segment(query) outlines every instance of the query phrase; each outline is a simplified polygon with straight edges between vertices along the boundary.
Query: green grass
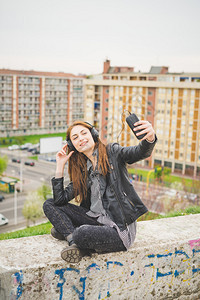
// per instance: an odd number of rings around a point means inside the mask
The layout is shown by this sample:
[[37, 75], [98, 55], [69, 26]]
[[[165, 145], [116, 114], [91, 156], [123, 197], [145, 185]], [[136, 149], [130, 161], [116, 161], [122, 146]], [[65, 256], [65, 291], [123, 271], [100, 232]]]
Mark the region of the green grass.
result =
[[[0, 240], [12, 239], [24, 237], [40, 235], [49, 234], [52, 227], [52, 224], [49, 222], [30, 227], [20, 230], [13, 232], [0, 234]], [[165, 218], [195, 214], [199, 214], [200, 212], [200, 206], [192, 206], [183, 210], [171, 212], [165, 215], [161, 215], [156, 213], [150, 212], [147, 213], [140, 217], [137, 221], [142, 221], [158, 219]]]
[[34, 156], [27, 157], [30, 159], [35, 160], [37, 161], [38, 159], [38, 155]]
[[[194, 180], [189, 178], [184, 177], [180, 177], [176, 175], [168, 174], [170, 175], [164, 175], [163, 178], [163, 182], [164, 186], [165, 186], [169, 187], [171, 183], [175, 182], [179, 182], [183, 183], [184, 181], [184, 184], [188, 191], [191, 192], [191, 189], [194, 183]], [[141, 175], [142, 175], [142, 181], [145, 182], [147, 181], [147, 176], [149, 171], [147, 170], [131, 168], [129, 168], [128, 171], [130, 174]], [[155, 182], [154, 173], [151, 173], [149, 179], [150, 177], [150, 183], [154, 183]]]
[[8, 233], [4, 233], [0, 234], [0, 240], [11, 239], [13, 239], [23, 237], [33, 236], [46, 234], [50, 234], [50, 231], [52, 227], [52, 224], [49, 222], [30, 227], [28, 227], [24, 229], [13, 232]]
[[61, 136], [64, 140], [66, 137], [66, 132], [62, 132], [64, 133], [60, 133], [44, 134], [35, 135], [21, 136], [0, 138], [0, 147], [7, 147], [14, 144], [19, 144], [21, 145], [26, 143], [30, 143], [34, 144], [39, 143], [40, 139], [40, 138], [51, 137], [57, 137]]
[[166, 218], [180, 216], [188, 215], [193, 214], [199, 214], [200, 212], [200, 206], [190, 206], [183, 210], [175, 211], [170, 212], [165, 215], [160, 215], [156, 218]]

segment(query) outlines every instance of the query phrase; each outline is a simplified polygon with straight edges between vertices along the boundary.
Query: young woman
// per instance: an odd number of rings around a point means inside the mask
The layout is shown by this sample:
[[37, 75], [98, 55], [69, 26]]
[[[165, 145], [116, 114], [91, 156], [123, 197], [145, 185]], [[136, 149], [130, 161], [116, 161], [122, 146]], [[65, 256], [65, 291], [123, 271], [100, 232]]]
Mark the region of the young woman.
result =
[[[150, 156], [154, 147], [156, 140], [156, 136], [151, 124], [147, 121], [141, 120], [137, 122], [137, 130], [142, 129], [138, 135], [146, 134], [137, 146], [122, 147], [117, 143], [113, 143], [106, 146], [102, 143], [95, 128], [91, 125], [85, 122], [77, 121], [67, 129], [67, 144], [57, 153], [56, 158], [57, 163], [55, 176], [52, 180], [53, 194], [53, 199], [46, 200], [43, 207], [45, 214], [52, 224], [54, 226], [51, 231], [52, 236], [59, 239], [68, 241], [68, 246], [62, 250], [61, 256], [65, 261], [73, 263], [79, 262], [84, 255], [88, 255], [93, 252], [103, 253], [108, 252], [125, 251], [132, 245], [135, 239], [136, 231], [136, 219], [148, 211], [138, 196], [130, 182], [126, 167], [126, 163], [131, 164]], [[65, 166], [68, 161], [68, 170], [71, 182], [64, 189], [63, 182], [63, 175]], [[68, 202], [74, 198], [77, 205]]]

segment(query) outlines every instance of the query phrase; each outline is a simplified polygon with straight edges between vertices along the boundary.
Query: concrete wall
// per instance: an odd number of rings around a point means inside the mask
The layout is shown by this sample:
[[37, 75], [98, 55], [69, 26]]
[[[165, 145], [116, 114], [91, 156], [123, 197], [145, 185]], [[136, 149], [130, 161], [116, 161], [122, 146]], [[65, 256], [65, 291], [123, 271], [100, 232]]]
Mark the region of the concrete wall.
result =
[[81, 262], [75, 265], [68, 264], [60, 258], [60, 252], [66, 245], [66, 241], [57, 241], [48, 235], [0, 241], [0, 299], [56, 300], [85, 299], [128, 299], [132, 300], [155, 299], [168, 299], [191, 300], [200, 299], [200, 214], [158, 220], [138, 222], [137, 238], [132, 248], [127, 252], [122, 252], [97, 255], [83, 258]]

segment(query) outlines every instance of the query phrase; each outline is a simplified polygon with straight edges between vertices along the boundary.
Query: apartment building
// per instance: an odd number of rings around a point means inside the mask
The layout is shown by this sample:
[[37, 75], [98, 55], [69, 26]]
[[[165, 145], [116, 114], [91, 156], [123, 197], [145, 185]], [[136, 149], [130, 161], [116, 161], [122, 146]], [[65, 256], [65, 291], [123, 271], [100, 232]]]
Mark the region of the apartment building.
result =
[[101, 137], [104, 142], [118, 142], [123, 145], [127, 146], [137, 144], [138, 142], [130, 130], [125, 121], [126, 116], [131, 112], [135, 112], [140, 119], [145, 119], [151, 122], [156, 131], [158, 138], [158, 142], [151, 158], [141, 162], [142, 166], [147, 166], [152, 168], [156, 165], [166, 166], [171, 168], [172, 172], [176, 172], [189, 175], [200, 176], [200, 73], [172, 73], [168, 72], [168, 67], [152, 67], [148, 73], [134, 72], [134, 68], [126, 67], [110, 67], [110, 60], [104, 61], [104, 68], [103, 73], [90, 79], [85, 79], [85, 119], [94, 124], [99, 129]]
[[0, 128], [1, 136], [7, 136], [29, 134], [56, 132], [62, 132], [66, 130], [68, 124], [77, 119], [83, 119], [84, 115], [84, 94], [83, 77], [65, 73], [38, 72], [36, 71], [24, 71], [0, 69]]

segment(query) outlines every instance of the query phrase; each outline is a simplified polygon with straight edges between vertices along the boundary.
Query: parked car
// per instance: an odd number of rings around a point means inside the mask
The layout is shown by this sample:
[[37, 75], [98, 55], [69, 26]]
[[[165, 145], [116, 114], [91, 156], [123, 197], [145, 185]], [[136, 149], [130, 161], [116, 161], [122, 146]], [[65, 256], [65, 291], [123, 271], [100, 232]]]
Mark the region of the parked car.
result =
[[21, 163], [21, 160], [19, 159], [14, 158], [13, 157], [12, 162]]
[[9, 150], [18, 150], [20, 147], [17, 145], [11, 145], [13, 146], [9, 146], [8, 149]]
[[9, 221], [8, 220], [4, 215], [0, 213], [0, 226], [3, 225], [9, 224], [8, 223]]
[[30, 162], [26, 161], [28, 162], [24, 162], [25, 165], [34, 166], [36, 164], [34, 162]]
[[51, 162], [56, 162], [56, 158], [54, 157], [48, 157], [44, 160]]
[[33, 145], [29, 147], [27, 151], [29, 152], [33, 152], [34, 150], [38, 149], [39, 145], [39, 143], [37, 144], [33, 144]]
[[33, 149], [32, 152], [32, 154], [40, 154], [40, 151], [37, 149]]
[[3, 195], [0, 195], [0, 202], [2, 202], [5, 198]]
[[30, 143], [26, 143], [23, 145], [21, 145], [20, 149], [22, 150], [26, 150], [33, 145]]

